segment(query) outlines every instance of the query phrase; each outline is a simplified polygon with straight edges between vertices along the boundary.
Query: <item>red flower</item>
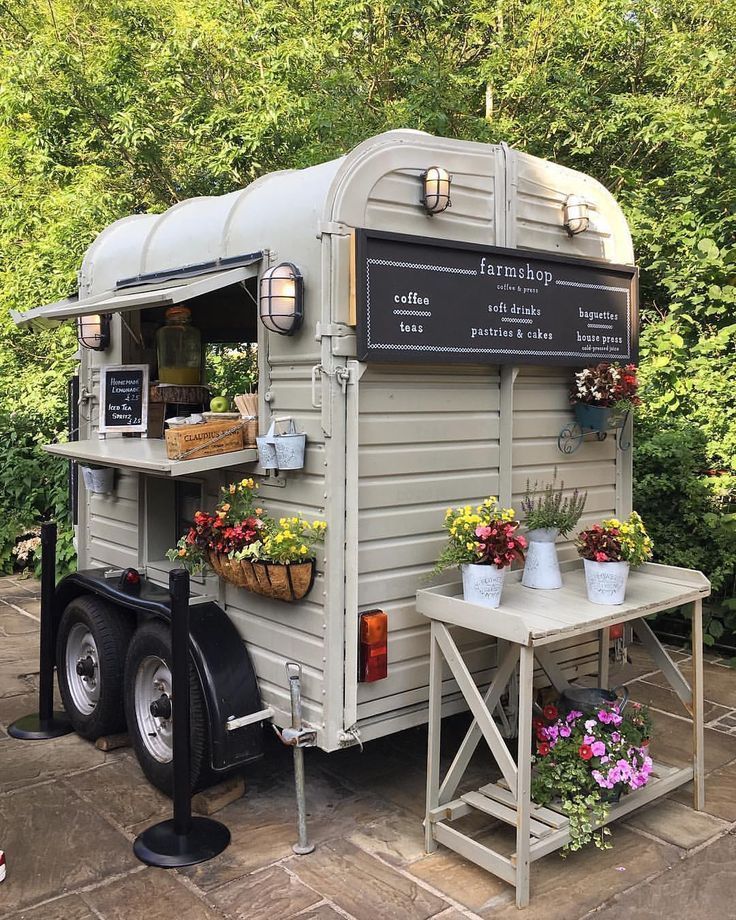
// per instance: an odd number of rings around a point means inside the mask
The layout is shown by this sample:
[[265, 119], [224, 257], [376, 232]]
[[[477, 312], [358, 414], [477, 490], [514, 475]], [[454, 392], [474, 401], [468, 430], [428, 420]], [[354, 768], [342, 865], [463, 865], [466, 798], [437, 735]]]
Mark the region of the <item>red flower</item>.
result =
[[588, 744], [582, 744], [578, 750], [579, 755], [582, 759], [587, 761], [591, 759], [593, 755], [591, 748]]
[[544, 724], [543, 720], [538, 717], [536, 717], [532, 719], [532, 725], [535, 730], [543, 726]]
[[537, 752], [542, 756], [546, 756], [550, 751], [550, 746], [548, 742], [544, 741], [538, 744], [537, 748]]
[[553, 704], [549, 704], [544, 707], [543, 712], [544, 718], [551, 722], [554, 721], [558, 718], [558, 710]]
[[543, 741], [547, 739], [546, 729], [542, 727], [536, 728], [536, 736], [539, 741]]

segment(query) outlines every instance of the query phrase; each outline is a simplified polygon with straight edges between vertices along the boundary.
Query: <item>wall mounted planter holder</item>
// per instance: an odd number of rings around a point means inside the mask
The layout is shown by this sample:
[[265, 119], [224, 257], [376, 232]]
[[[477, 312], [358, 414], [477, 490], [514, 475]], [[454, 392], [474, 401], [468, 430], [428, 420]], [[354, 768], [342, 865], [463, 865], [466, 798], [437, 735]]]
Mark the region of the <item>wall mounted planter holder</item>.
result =
[[574, 403], [575, 420], [562, 427], [558, 437], [558, 449], [565, 454], [574, 453], [581, 445], [586, 437], [591, 435], [600, 442], [607, 438], [609, 429], [613, 431], [619, 448], [623, 451], [630, 450], [632, 442], [630, 418], [632, 414], [630, 409], [622, 413], [615, 413], [612, 408], [595, 406], [583, 403]]

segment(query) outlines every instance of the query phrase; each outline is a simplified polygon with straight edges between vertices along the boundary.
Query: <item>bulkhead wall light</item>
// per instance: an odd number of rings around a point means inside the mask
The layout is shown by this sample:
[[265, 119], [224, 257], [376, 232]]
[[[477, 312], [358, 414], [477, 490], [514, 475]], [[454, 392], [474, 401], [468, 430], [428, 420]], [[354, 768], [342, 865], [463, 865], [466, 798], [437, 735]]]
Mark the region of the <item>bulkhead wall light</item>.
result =
[[422, 189], [421, 203], [430, 216], [442, 212], [451, 206], [450, 193], [451, 177], [447, 170], [439, 166], [433, 166], [421, 173]]
[[99, 351], [104, 351], [110, 346], [110, 314], [92, 314], [84, 316], [77, 317], [77, 336], [80, 345], [88, 349]]
[[588, 202], [585, 199], [577, 195], [572, 194], [566, 199], [563, 210], [563, 224], [568, 234], [571, 236], [578, 234], [588, 229], [590, 223]]
[[303, 322], [303, 275], [293, 263], [283, 262], [265, 271], [260, 279], [259, 298], [259, 313], [262, 323], [270, 331], [289, 336], [298, 331]]

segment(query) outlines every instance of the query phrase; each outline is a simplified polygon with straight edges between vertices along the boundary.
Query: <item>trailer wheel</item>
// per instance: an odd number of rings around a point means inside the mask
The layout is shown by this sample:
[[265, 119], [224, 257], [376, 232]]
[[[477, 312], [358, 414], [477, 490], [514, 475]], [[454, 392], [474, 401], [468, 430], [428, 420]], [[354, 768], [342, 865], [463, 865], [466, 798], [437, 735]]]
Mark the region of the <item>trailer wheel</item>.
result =
[[76, 732], [84, 738], [95, 740], [102, 735], [120, 732], [126, 727], [123, 703], [123, 665], [128, 645], [133, 634], [133, 626], [129, 618], [114, 606], [95, 596], [83, 595], [72, 600], [67, 606], [60, 621], [57, 640], [57, 670], [61, 695], [65, 709]]
[[[169, 796], [172, 792], [173, 764], [171, 651], [169, 626], [160, 620], [150, 620], [139, 627], [130, 643], [125, 664], [125, 713], [130, 737], [139, 763], [145, 775], [152, 784]], [[190, 659], [189, 677], [191, 757], [191, 784], [193, 790], [203, 788], [213, 780], [209, 752], [209, 731], [203, 692], [194, 666]]]

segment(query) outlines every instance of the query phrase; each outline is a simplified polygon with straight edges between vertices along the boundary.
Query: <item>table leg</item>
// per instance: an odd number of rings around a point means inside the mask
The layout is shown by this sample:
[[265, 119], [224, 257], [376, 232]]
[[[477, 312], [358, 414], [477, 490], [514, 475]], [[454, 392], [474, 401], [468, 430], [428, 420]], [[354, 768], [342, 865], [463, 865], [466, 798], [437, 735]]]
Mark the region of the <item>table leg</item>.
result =
[[607, 689], [609, 686], [609, 658], [610, 636], [610, 627], [604, 627], [599, 632], [599, 648], [598, 675], [599, 687]]
[[530, 863], [531, 753], [533, 688], [534, 652], [531, 647], [523, 646], [520, 653], [519, 686], [518, 744], [517, 767], [518, 771], [517, 788], [517, 830], [516, 853], [516, 904], [519, 909], [529, 904]]
[[442, 658], [440, 649], [436, 639], [436, 623], [431, 621], [430, 651], [429, 688], [428, 739], [426, 804], [425, 817], [425, 848], [428, 853], [434, 852], [438, 847], [433, 835], [430, 814], [431, 810], [439, 806], [439, 797], [440, 746], [441, 728], [442, 678]]
[[694, 808], [699, 811], [703, 810], [705, 806], [704, 724], [704, 686], [703, 653], [702, 600], [698, 599], [692, 603], [692, 705], [693, 727], [693, 770]]

